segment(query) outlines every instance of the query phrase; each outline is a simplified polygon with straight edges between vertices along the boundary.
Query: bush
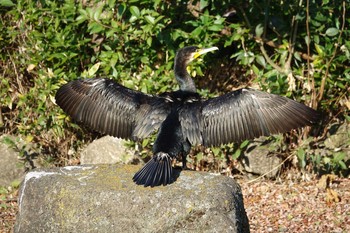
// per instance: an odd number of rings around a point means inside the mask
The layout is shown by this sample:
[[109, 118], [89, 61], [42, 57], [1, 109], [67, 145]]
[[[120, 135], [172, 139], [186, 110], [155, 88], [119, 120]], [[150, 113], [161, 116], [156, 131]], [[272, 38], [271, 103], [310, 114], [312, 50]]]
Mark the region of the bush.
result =
[[[206, 75], [209, 79], [197, 80], [203, 96], [213, 96], [208, 93], [217, 90], [228, 91], [232, 89], [231, 85], [219, 86], [231, 82], [233, 76], [244, 82], [254, 82], [262, 88], [271, 92], [292, 97], [326, 113], [330, 117], [317, 130], [327, 132], [328, 122], [349, 120], [349, 63], [350, 53], [349, 20], [345, 15], [350, 9], [343, 0], [338, 4], [326, 1], [310, 1], [309, 6], [292, 1], [270, 1], [261, 3], [254, 1], [224, 1], [220, 2], [204, 1], [114, 1], [83, 1], [79, 3], [73, 0], [57, 1], [19, 1], [3, 0], [0, 4], [1, 15], [0, 20], [3, 29], [0, 33], [1, 58], [0, 107], [0, 124], [2, 132], [15, 134], [37, 143], [44, 153], [50, 154], [59, 165], [69, 164], [74, 158], [67, 155], [69, 150], [76, 150], [86, 141], [95, 136], [90, 134], [83, 136], [83, 131], [69, 120], [54, 103], [55, 91], [64, 83], [78, 77], [107, 76], [128, 87], [147, 93], [157, 93], [176, 89], [177, 85], [172, 73], [173, 61], [177, 49], [186, 45], [198, 45], [204, 47], [215, 45], [221, 48], [219, 53], [204, 57], [209, 65]], [[218, 151], [214, 148], [213, 153], [223, 160], [227, 158], [226, 153], [233, 154], [230, 159], [236, 159], [247, 145], [244, 141], [244, 145], [232, 145], [227, 149]], [[192, 65], [192, 74], [202, 76], [203, 64]], [[294, 143], [307, 134], [300, 133], [289, 136]], [[148, 141], [142, 145], [150, 145]], [[219, 73], [217, 66], [221, 66]]]

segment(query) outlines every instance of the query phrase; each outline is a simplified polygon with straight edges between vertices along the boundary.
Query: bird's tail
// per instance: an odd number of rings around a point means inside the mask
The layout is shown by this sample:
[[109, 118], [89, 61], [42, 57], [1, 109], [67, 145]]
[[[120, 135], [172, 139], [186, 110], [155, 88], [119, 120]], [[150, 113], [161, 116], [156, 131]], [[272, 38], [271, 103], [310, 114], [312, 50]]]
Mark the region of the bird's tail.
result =
[[173, 181], [172, 178], [172, 168], [171, 164], [172, 158], [167, 153], [159, 152], [151, 159], [134, 175], [133, 180], [136, 184], [143, 185], [146, 187], [148, 186], [155, 187], [153, 186], [165, 185], [169, 184]]

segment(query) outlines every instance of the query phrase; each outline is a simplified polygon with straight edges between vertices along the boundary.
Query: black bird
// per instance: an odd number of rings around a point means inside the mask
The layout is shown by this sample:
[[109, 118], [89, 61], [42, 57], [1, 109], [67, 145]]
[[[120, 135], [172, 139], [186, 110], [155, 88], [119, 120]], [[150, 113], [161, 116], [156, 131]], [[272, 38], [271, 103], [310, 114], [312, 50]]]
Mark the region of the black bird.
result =
[[183, 167], [186, 168], [186, 157], [192, 145], [201, 144], [205, 146], [216, 146], [227, 143], [241, 141], [265, 135], [286, 132], [292, 129], [312, 124], [318, 120], [320, 116], [317, 111], [290, 99], [256, 90], [245, 88], [236, 90], [215, 98], [204, 100], [197, 94], [195, 85], [186, 68], [189, 62], [203, 54], [218, 49], [217, 47], [202, 49], [192, 46], [180, 49], [177, 53], [174, 66], [175, 75], [180, 87], [178, 91], [154, 95], [150, 95], [126, 88], [109, 79], [97, 78], [71, 81], [57, 90], [56, 99], [57, 104], [76, 121], [81, 122], [93, 129], [102, 133], [126, 139], [139, 140], [148, 136], [154, 131], [158, 129], [158, 135], [153, 147], [153, 157], [133, 177], [134, 182], [141, 185], [150, 186], [166, 185], [173, 182], [171, 161], [178, 156], [182, 156]]

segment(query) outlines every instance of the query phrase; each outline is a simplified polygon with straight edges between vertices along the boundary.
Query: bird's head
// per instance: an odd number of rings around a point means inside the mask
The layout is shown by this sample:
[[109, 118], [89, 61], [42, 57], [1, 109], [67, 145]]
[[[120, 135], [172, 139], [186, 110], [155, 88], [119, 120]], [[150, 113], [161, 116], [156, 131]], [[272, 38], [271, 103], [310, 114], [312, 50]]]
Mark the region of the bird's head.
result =
[[196, 59], [202, 55], [211, 51], [218, 50], [218, 48], [216, 47], [205, 48], [201, 49], [196, 46], [188, 46], [181, 49], [177, 52], [176, 59], [179, 62], [186, 65], [192, 61]]
[[189, 63], [203, 54], [207, 53], [214, 50], [216, 50], [219, 48], [215, 47], [201, 49], [195, 46], [189, 46], [181, 49], [177, 52], [175, 60], [174, 67], [175, 76], [180, 86], [180, 89], [184, 91], [196, 92], [196, 89], [195, 84], [188, 72], [187, 70], [187, 66]]

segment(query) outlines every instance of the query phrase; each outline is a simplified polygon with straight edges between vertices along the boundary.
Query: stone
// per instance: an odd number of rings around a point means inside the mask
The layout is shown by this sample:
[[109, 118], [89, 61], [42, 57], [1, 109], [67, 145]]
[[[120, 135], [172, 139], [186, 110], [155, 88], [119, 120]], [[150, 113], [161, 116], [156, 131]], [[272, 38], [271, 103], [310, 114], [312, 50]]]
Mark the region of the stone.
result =
[[251, 144], [250, 147], [254, 149], [249, 150], [248, 148], [249, 153], [244, 153], [242, 157], [242, 163], [245, 170], [246, 171], [257, 175], [261, 175], [265, 174], [267, 178], [275, 178], [278, 173], [280, 169], [279, 167], [278, 167], [282, 160], [270, 152], [271, 150], [270, 146], [268, 145], [260, 145], [256, 146], [255, 144]]
[[11, 185], [11, 183], [15, 181], [19, 181], [24, 177], [25, 173], [25, 168], [23, 164], [24, 163], [20, 161], [19, 156], [19, 152], [12, 148], [8, 145], [3, 142], [6, 136], [7, 137], [12, 141], [16, 141], [15, 140], [14, 136], [4, 135], [0, 137], [0, 186], [7, 186]]
[[249, 225], [243, 202], [240, 186], [232, 178], [203, 172], [173, 170], [176, 174], [176, 181], [170, 185], [146, 188], [135, 184], [132, 180], [133, 174], [141, 168], [134, 165], [105, 165], [90, 165], [45, 169], [36, 169], [27, 174], [21, 186], [19, 196], [19, 213], [17, 217], [14, 232], [18, 233], [37, 232], [163, 232], [249, 232]]
[[334, 150], [345, 148], [348, 148], [350, 145], [350, 124], [348, 123], [342, 123], [333, 135], [328, 136], [324, 143], [327, 148]]
[[112, 164], [116, 163], [129, 164], [137, 164], [142, 163], [141, 159], [125, 146], [125, 140], [110, 136], [105, 136], [96, 140], [95, 140], [86, 147], [81, 153], [80, 164]]

